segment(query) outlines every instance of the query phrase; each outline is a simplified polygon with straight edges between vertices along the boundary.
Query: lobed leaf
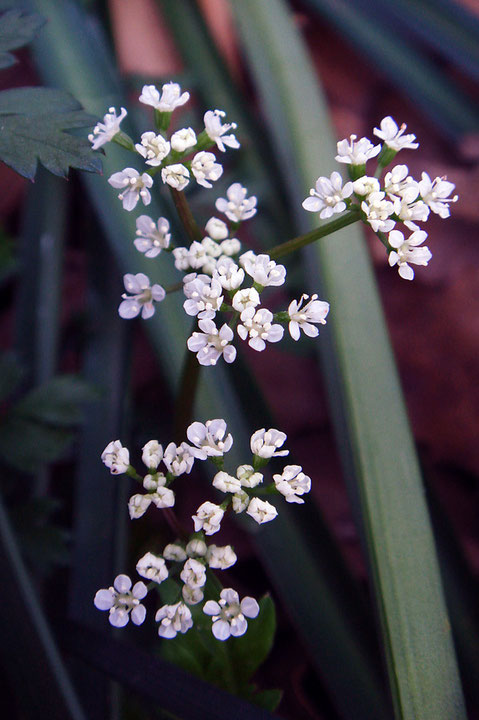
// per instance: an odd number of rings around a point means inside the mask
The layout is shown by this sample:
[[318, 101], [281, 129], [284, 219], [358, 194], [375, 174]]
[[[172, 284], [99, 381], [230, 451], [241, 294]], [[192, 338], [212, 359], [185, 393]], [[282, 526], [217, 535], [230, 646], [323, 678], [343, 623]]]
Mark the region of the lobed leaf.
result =
[[27, 44], [34, 38], [38, 31], [44, 24], [45, 20], [42, 16], [35, 13], [26, 12], [20, 9], [11, 9], [0, 16], [0, 68], [6, 68], [16, 63], [17, 59], [8, 51], [19, 48]]

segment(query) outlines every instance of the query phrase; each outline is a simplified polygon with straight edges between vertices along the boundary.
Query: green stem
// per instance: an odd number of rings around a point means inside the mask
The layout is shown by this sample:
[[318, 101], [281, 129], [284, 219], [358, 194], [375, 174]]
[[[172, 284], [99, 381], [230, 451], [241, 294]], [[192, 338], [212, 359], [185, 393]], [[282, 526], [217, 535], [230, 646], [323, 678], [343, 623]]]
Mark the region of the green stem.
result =
[[203, 235], [195, 220], [185, 196], [184, 193], [170, 187], [171, 194], [180, 219], [187, 233], [191, 240], [201, 242]]
[[272, 259], [277, 259], [299, 249], [341, 229], [360, 220], [359, 208], [354, 207], [349, 211], [311, 231], [303, 235], [299, 236], [277, 246], [268, 253]]

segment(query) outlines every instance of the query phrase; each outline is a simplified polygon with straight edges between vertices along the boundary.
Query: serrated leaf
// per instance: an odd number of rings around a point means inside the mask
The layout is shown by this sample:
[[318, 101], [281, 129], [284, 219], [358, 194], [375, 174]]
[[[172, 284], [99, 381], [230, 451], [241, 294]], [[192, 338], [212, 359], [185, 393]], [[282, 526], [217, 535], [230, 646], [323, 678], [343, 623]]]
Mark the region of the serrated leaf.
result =
[[55, 378], [32, 391], [16, 405], [15, 410], [16, 415], [26, 418], [59, 426], [70, 426], [82, 420], [83, 414], [83, 404], [98, 399], [98, 393], [87, 383], [77, 376], [71, 375], [63, 375], [63, 376]]
[[274, 604], [270, 596], [266, 595], [259, 601], [260, 611], [256, 619], [248, 620], [248, 629], [245, 635], [234, 639], [229, 646], [232, 664], [236, 675], [243, 682], [248, 681], [257, 669], [266, 659], [272, 647], [276, 628], [276, 616]]
[[59, 459], [71, 441], [72, 435], [66, 431], [40, 424], [31, 420], [14, 417], [0, 426], [0, 456], [10, 465], [19, 470], [26, 472], [35, 472], [41, 464]]
[[17, 62], [17, 58], [8, 51], [19, 48], [29, 43], [35, 36], [37, 32], [45, 23], [45, 19], [41, 16], [35, 13], [26, 12], [18, 9], [11, 9], [0, 16], [0, 68], [5, 68], [10, 66]]
[[97, 118], [84, 112], [78, 102], [65, 92], [46, 88], [20, 88], [0, 92], [0, 159], [24, 177], [33, 180], [36, 172], [38, 160], [52, 173], [63, 177], [67, 175], [70, 167], [93, 172], [101, 172], [101, 159], [92, 151], [90, 143], [86, 139], [69, 134], [65, 130], [92, 126]]

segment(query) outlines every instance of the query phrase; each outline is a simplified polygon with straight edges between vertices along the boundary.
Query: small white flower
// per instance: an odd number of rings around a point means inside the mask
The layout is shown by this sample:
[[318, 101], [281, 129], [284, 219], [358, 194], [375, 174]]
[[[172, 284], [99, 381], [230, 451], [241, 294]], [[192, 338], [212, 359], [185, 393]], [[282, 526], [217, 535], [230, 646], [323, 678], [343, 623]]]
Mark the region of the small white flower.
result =
[[189, 557], [204, 557], [207, 553], [207, 546], [203, 539], [197, 538], [192, 539], [194, 540], [190, 540], [186, 546], [186, 552]]
[[109, 443], [102, 453], [101, 458], [106, 467], [110, 469], [111, 474], [121, 474], [126, 473], [130, 464], [129, 450], [121, 444], [120, 440], [116, 440]]
[[337, 162], [355, 165], [364, 165], [368, 160], [377, 156], [381, 149], [381, 145], [373, 146], [371, 142], [364, 137], [357, 141], [357, 135], [351, 135], [350, 140], [344, 139], [337, 143], [337, 154], [335, 158]]
[[361, 208], [367, 217], [367, 221], [375, 232], [379, 231], [386, 232], [392, 230], [395, 225], [395, 220], [390, 216], [400, 211], [400, 202], [397, 198], [393, 201], [385, 199], [385, 192], [373, 192], [368, 195], [366, 199], [361, 204]]
[[204, 242], [193, 241], [190, 246], [188, 253], [188, 266], [194, 269], [198, 269], [202, 268], [206, 263], [208, 259], [208, 245], [202, 243]]
[[250, 501], [250, 497], [244, 490], [240, 490], [233, 495], [232, 502], [232, 507], [235, 513], [238, 514], [244, 511], [248, 506]]
[[257, 309], [254, 307], [248, 307], [240, 314], [241, 323], [237, 327], [237, 332], [241, 339], [245, 340], [249, 337], [248, 344], [255, 350], [260, 352], [264, 350], [266, 346], [266, 341], [275, 343], [282, 339], [284, 332], [284, 328], [278, 324], [273, 324], [273, 314], [268, 310], [264, 308]]
[[169, 472], [173, 474], [176, 477], [186, 473], [186, 475], [190, 473], [194, 463], [194, 455], [192, 454], [190, 446], [184, 442], [178, 446], [172, 442], [166, 447], [164, 454], [163, 461]]
[[205, 229], [207, 235], [217, 241], [222, 241], [228, 237], [228, 228], [226, 224], [221, 220], [215, 217], [211, 217], [206, 224]]
[[309, 492], [311, 488], [311, 479], [302, 472], [302, 468], [298, 465], [287, 465], [283, 470], [282, 474], [276, 474], [272, 476], [277, 490], [284, 495], [287, 502], [304, 503], [304, 500], [297, 496], [299, 496]]
[[229, 257], [236, 255], [240, 252], [241, 248], [241, 242], [236, 238], [229, 238], [221, 242], [220, 246], [221, 252], [225, 255]]
[[126, 109], [122, 107], [119, 117], [116, 114], [116, 109], [112, 106], [105, 115], [102, 122], [99, 122], [94, 128], [92, 133], [88, 135], [88, 139], [92, 144], [92, 149], [97, 150], [105, 144], [111, 141], [120, 130], [120, 123], [127, 115]]
[[197, 142], [197, 138], [194, 130], [190, 127], [186, 128], [183, 128], [177, 131], [171, 136], [170, 141], [171, 146], [173, 150], [177, 152], [182, 153], [191, 148], [195, 146]]
[[257, 212], [256, 208], [257, 200], [256, 196], [247, 197], [248, 190], [239, 183], [234, 183], [226, 190], [227, 199], [223, 198], [218, 198], [215, 203], [217, 210], [225, 214], [228, 219], [236, 223], [253, 217]]
[[246, 511], [246, 513], [252, 517], [258, 524], [261, 524], [272, 521], [278, 514], [276, 509], [272, 504], [257, 497], [254, 497], [250, 502]]
[[213, 187], [209, 180], [215, 181], [219, 179], [223, 172], [223, 166], [215, 162], [216, 158], [214, 154], [209, 152], [201, 151], [194, 156], [191, 163], [191, 168], [192, 172], [195, 177], [197, 182], [204, 187], [209, 188]]
[[281, 286], [285, 281], [286, 269], [283, 265], [279, 265], [266, 254], [255, 255], [251, 250], [240, 256], [239, 261], [242, 266], [248, 274], [252, 277], [255, 282], [264, 287], [269, 286]]
[[159, 166], [163, 160], [170, 152], [170, 143], [161, 135], [157, 135], [153, 132], [146, 132], [141, 135], [141, 143], [135, 144], [135, 148], [140, 155], [145, 158], [147, 164], [154, 167]]
[[373, 133], [382, 140], [387, 146], [396, 151], [399, 151], [403, 149], [417, 149], [420, 144], [413, 142], [417, 137], [413, 134], [402, 135], [407, 127], [404, 122], [399, 129], [398, 126], [392, 117], [388, 116], [381, 120], [380, 129], [376, 128], [373, 129]]
[[238, 467], [236, 473], [237, 477], [240, 482], [242, 487], [253, 488], [259, 484], [263, 482], [263, 476], [260, 472], [256, 472], [253, 467], [253, 466], [245, 464]]
[[358, 179], [353, 182], [353, 189], [356, 194], [362, 196], [366, 196], [374, 192], [380, 192], [380, 184], [378, 179], [365, 175]]
[[243, 635], [247, 629], [247, 622], [246, 618], [256, 618], [259, 612], [259, 606], [256, 600], [251, 597], [245, 597], [240, 603], [239, 594], [230, 587], [221, 591], [219, 602], [210, 600], [205, 603], [203, 610], [204, 613], [212, 616], [212, 631], [215, 638], [222, 641], [226, 640], [231, 636], [237, 637]]
[[388, 235], [389, 244], [395, 249], [389, 253], [389, 262], [390, 266], [398, 265], [398, 270], [399, 274], [403, 279], [412, 280], [414, 277], [414, 271], [408, 263], [425, 266], [433, 256], [427, 246], [418, 247], [427, 237], [426, 231], [416, 231], [411, 234], [408, 239], [405, 239], [402, 232], [394, 230]]
[[166, 184], [179, 191], [183, 190], [188, 185], [190, 177], [189, 171], [181, 162], [164, 167], [161, 171], [162, 182]]
[[144, 320], [152, 317], [155, 311], [153, 302], [161, 302], [166, 296], [165, 290], [158, 284], [150, 285], [150, 280], [144, 273], [139, 273], [135, 275], [131, 274], [124, 274], [124, 280], [125, 289], [133, 295], [122, 294], [123, 300], [118, 309], [120, 316], [125, 319], [132, 319], [140, 314]]
[[188, 315], [193, 316], [197, 315], [199, 319], [213, 319], [217, 311], [219, 311], [223, 302], [223, 288], [219, 280], [210, 277], [206, 275], [197, 275], [193, 273], [184, 278], [184, 293], [187, 298], [183, 305], [185, 311]]
[[183, 105], [188, 101], [190, 96], [188, 92], [181, 93], [181, 87], [176, 83], [170, 82], [163, 85], [161, 95], [154, 85], [145, 85], [139, 98], [140, 102], [153, 107], [161, 112], [172, 112], [178, 107]]
[[305, 210], [312, 212], [319, 212], [319, 217], [322, 219], [330, 218], [333, 214], [343, 212], [346, 208], [345, 199], [351, 196], [353, 190], [353, 186], [352, 182], [348, 182], [343, 186], [343, 180], [339, 172], [333, 172], [329, 179], [326, 177], [319, 177], [316, 182], [315, 189], [310, 189], [310, 196], [303, 201], [302, 206]]
[[[166, 478], [164, 474], [159, 472], [152, 474], [147, 474], [144, 478], [143, 483], [143, 487], [151, 493], [157, 491], [159, 487], [164, 486], [166, 482]], [[151, 442], [156, 442], [155, 440]]]
[[224, 289], [229, 291], [234, 290], [240, 287], [244, 280], [245, 274], [244, 270], [237, 265], [231, 258], [223, 256], [219, 258], [216, 264], [215, 273], [214, 277], [218, 279]]
[[152, 502], [157, 508], [161, 509], [173, 507], [175, 503], [175, 496], [173, 491], [169, 488], [159, 486], [156, 491], [148, 495]]
[[144, 445], [142, 449], [142, 460], [146, 467], [152, 470], [156, 470], [163, 457], [163, 449], [161, 444], [159, 444], [157, 440], [151, 440]]
[[210, 111], [205, 112], [204, 119], [206, 134], [216, 143], [220, 151], [225, 152], [225, 145], [234, 149], [238, 149], [240, 144], [234, 135], [235, 134], [225, 135], [230, 129], [236, 129], [237, 127], [236, 123], [230, 123], [222, 124], [222, 119], [227, 114], [223, 111], [219, 110]]
[[189, 605], [194, 605], [199, 603], [204, 599], [204, 595], [203, 591], [199, 588], [193, 588], [188, 585], [183, 585], [182, 590], [182, 594], [184, 602]]
[[219, 471], [213, 479], [212, 483], [214, 487], [221, 491], [225, 493], [235, 493], [241, 489], [241, 483], [239, 479], [230, 475], [224, 471]]
[[450, 216], [449, 204], [458, 201], [458, 196], [449, 197], [455, 188], [455, 185], [444, 178], [437, 177], [432, 181], [427, 173], [423, 171], [421, 180], [418, 184], [420, 194], [423, 200], [435, 214], [437, 214], [442, 218], [446, 218]]
[[140, 602], [147, 594], [147, 588], [143, 582], [138, 582], [132, 587], [131, 579], [126, 574], [120, 574], [114, 580], [113, 587], [99, 590], [96, 594], [94, 600], [95, 607], [100, 610], [109, 610], [109, 621], [111, 625], [118, 628], [123, 627], [128, 623], [130, 616], [133, 623], [139, 625], [143, 623], [146, 615], [146, 609]]
[[189, 261], [189, 249], [185, 247], [178, 247], [173, 249], [173, 255], [175, 259], [175, 267], [179, 270], [184, 271], [190, 268]]
[[285, 433], [272, 428], [267, 430], [263, 429], [258, 430], [251, 436], [250, 445], [252, 453], [257, 456], [268, 459], [274, 457], [285, 456], [289, 454], [289, 450], [279, 450], [283, 445], [287, 437]]
[[199, 588], [205, 585], [206, 581], [206, 570], [205, 565], [196, 559], [190, 557], [185, 563], [181, 572], [180, 575], [181, 580], [187, 585], [192, 588]]
[[412, 177], [408, 175], [409, 171], [407, 165], [396, 165], [391, 171], [386, 174], [384, 181], [384, 191], [393, 198], [399, 197], [403, 201], [407, 203], [411, 203], [418, 199], [419, 189], [418, 183]]
[[173, 638], [179, 633], [186, 633], [193, 625], [191, 612], [187, 606], [181, 601], [173, 605], [165, 605], [158, 610], [155, 616], [155, 620], [160, 623], [158, 630], [159, 637], [168, 638]]
[[153, 581], [159, 584], [165, 580], [168, 576], [168, 572], [165, 561], [162, 557], [157, 556], [150, 552], [148, 552], [137, 561], [136, 569], [139, 575], [151, 581]]
[[308, 337], [316, 337], [319, 333], [319, 329], [312, 323], [321, 324], [326, 324], [326, 317], [329, 311], [329, 303], [323, 301], [319, 301], [317, 294], [312, 295], [310, 301], [303, 305], [304, 301], [308, 300], [309, 295], [303, 294], [299, 301], [293, 300], [288, 307], [288, 313], [290, 317], [289, 327], [289, 331], [292, 338], [297, 341], [299, 338], [301, 329]]
[[139, 237], [134, 240], [135, 247], [147, 257], [152, 258], [156, 257], [162, 250], [169, 247], [171, 238], [169, 221], [161, 216], [156, 223], [148, 215], [140, 215], [136, 221], [136, 233]]
[[237, 560], [237, 556], [230, 545], [220, 547], [213, 544], [208, 547], [206, 558], [208, 563], [211, 568], [224, 570], [233, 566]]
[[187, 556], [185, 551], [180, 545], [172, 543], [166, 546], [163, 551], [163, 557], [167, 560], [179, 562], [186, 560]]
[[241, 313], [247, 308], [256, 308], [260, 303], [260, 296], [255, 288], [252, 287], [240, 290], [234, 295], [232, 302], [234, 309]]
[[424, 222], [428, 219], [429, 213], [429, 206], [421, 200], [419, 200], [410, 204], [405, 201], [401, 202], [400, 208], [398, 212], [398, 216], [410, 230], [418, 230], [419, 228], [416, 224], [416, 222]]
[[193, 332], [187, 342], [187, 346], [190, 351], [195, 352], [199, 363], [205, 366], [215, 365], [222, 354], [227, 363], [233, 362], [236, 357], [236, 348], [229, 344], [235, 335], [232, 330], [226, 323], [218, 330], [213, 320], [200, 320], [198, 324], [201, 332]]
[[130, 519], [137, 519], [143, 516], [149, 507], [152, 501], [152, 494], [136, 494], [130, 497], [128, 504]]
[[150, 204], [151, 200], [151, 195], [148, 188], [152, 188], [153, 182], [152, 177], [146, 173], [140, 174], [135, 168], [125, 168], [123, 171], [115, 173], [108, 179], [108, 183], [114, 188], [123, 190], [118, 197], [122, 202], [124, 210], [132, 211], [136, 206], [140, 198], [145, 206]]
[[231, 433], [226, 434], [227, 430], [227, 426], [225, 420], [221, 419], [214, 419], [212, 420], [207, 420], [205, 424], [198, 422], [194, 422], [187, 428], [187, 435], [188, 439], [195, 447], [191, 448], [192, 454], [199, 459], [204, 460], [208, 457], [218, 457], [222, 456], [232, 448], [233, 440]]
[[220, 530], [221, 522], [225, 511], [219, 506], [209, 501], [205, 501], [197, 510], [197, 514], [192, 516], [196, 532], [203, 530], [206, 535], [212, 535]]

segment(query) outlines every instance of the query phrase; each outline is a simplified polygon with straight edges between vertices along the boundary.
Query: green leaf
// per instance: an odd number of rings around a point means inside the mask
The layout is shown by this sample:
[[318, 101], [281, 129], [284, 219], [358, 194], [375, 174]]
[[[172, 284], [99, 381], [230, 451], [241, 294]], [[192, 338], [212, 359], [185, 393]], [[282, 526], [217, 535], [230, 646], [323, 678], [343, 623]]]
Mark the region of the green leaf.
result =
[[248, 629], [245, 635], [231, 640], [229, 647], [233, 666], [238, 678], [243, 682], [249, 681], [258, 668], [266, 659], [272, 647], [276, 628], [276, 616], [274, 604], [270, 596], [267, 595], [260, 600], [260, 612], [257, 618], [248, 621]]
[[258, 691], [252, 686], [252, 690], [251, 695], [247, 695], [245, 699], [249, 699], [257, 705], [272, 712], [277, 708], [282, 698], [283, 691], [279, 689], [270, 689]]
[[30, 42], [45, 23], [45, 19], [36, 13], [31, 13], [18, 9], [11, 9], [0, 16], [0, 68], [5, 68], [10, 66], [17, 62], [17, 58], [8, 51], [22, 47]]
[[36, 172], [38, 160], [54, 175], [66, 176], [70, 167], [93, 172], [101, 172], [101, 159], [92, 151], [90, 143], [86, 139], [66, 133], [65, 130], [88, 127], [94, 124], [96, 119], [82, 110], [81, 105], [68, 94], [62, 91], [45, 88], [21, 88], [0, 92], [0, 159], [26, 178], [33, 180]]
[[72, 437], [70, 433], [29, 420], [14, 416], [0, 426], [0, 454], [8, 464], [19, 470], [26, 472], [36, 472], [41, 464], [59, 459], [63, 454], [71, 441]]
[[83, 404], [98, 399], [98, 394], [91, 385], [74, 375], [65, 375], [55, 378], [32, 391], [16, 405], [15, 410], [16, 415], [57, 426], [72, 426], [83, 419]]

